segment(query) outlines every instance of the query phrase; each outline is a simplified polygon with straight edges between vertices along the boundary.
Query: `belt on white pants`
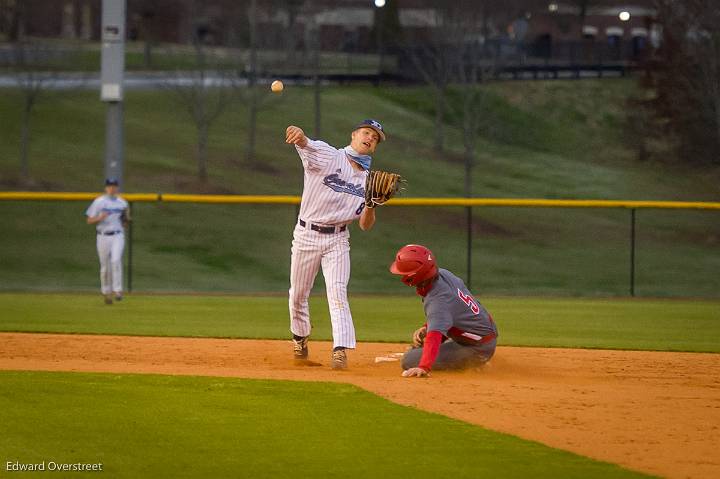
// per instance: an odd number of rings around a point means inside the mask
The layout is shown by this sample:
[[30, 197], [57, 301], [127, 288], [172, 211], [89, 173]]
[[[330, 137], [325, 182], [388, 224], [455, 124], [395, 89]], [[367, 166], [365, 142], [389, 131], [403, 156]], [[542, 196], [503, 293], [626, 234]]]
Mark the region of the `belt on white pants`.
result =
[[308, 228], [308, 224], [310, 230], [316, 231], [323, 234], [333, 234], [343, 232], [347, 229], [347, 225], [337, 226], [339, 227], [333, 226], [321, 226], [310, 223], [308, 223], [301, 219], [299, 219], [299, 224], [301, 227]]

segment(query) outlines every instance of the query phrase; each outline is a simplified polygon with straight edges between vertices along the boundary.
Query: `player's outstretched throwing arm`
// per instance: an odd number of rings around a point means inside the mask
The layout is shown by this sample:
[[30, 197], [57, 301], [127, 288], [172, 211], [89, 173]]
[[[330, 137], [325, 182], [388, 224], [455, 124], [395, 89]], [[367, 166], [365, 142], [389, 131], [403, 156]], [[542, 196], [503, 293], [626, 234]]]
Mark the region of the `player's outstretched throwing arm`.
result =
[[296, 126], [290, 125], [286, 130], [286, 143], [295, 145], [300, 148], [306, 148], [309, 139], [305, 136], [304, 131], [300, 128]]

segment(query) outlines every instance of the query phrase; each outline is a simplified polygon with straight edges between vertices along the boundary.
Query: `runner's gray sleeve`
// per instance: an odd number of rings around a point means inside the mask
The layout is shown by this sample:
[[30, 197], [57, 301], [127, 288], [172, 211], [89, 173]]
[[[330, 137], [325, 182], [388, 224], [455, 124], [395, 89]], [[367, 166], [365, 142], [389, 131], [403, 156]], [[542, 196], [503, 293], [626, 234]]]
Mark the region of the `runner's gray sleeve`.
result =
[[446, 336], [449, 330], [453, 325], [453, 318], [451, 312], [451, 300], [446, 293], [438, 295], [429, 295], [426, 299], [424, 305], [425, 312], [427, 323], [427, 331], [437, 331]]

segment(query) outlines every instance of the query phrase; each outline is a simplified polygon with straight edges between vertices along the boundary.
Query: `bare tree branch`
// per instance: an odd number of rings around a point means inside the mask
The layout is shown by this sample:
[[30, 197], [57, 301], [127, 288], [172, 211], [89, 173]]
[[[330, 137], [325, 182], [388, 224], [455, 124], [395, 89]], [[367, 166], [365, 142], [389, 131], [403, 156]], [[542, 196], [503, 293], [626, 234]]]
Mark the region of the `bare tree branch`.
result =
[[649, 70], [648, 85], [654, 93], [652, 99], [643, 103], [645, 113], [650, 112], [646, 122], [635, 121], [641, 127], [639, 133], [666, 143], [674, 139], [678, 155], [685, 161], [699, 163], [720, 163], [720, 26], [720, 4], [714, 0], [686, 0], [682, 2], [671, 0], [656, 0], [657, 18], [662, 30], [662, 42], [655, 55], [654, 67]]
[[32, 181], [31, 177], [29, 159], [29, 151], [31, 140], [31, 120], [34, 109], [44, 90], [51, 88], [58, 78], [57, 63], [62, 53], [43, 44], [23, 39], [11, 43], [11, 50], [10, 69], [22, 98], [21, 134], [20, 143], [20, 177], [23, 182], [28, 183]]
[[[197, 166], [197, 177], [202, 182], [206, 182], [208, 178], [208, 153], [209, 133], [212, 125], [234, 100], [238, 84], [238, 80], [235, 72], [224, 68], [219, 68], [210, 56], [205, 42], [206, 30], [199, 28], [193, 28], [192, 40], [195, 64], [192, 70], [177, 72], [176, 77], [166, 83], [164, 87], [171, 92], [176, 100], [188, 114], [194, 124], [196, 131], [196, 145], [195, 158]], [[195, 12], [200, 7], [194, 2]]]

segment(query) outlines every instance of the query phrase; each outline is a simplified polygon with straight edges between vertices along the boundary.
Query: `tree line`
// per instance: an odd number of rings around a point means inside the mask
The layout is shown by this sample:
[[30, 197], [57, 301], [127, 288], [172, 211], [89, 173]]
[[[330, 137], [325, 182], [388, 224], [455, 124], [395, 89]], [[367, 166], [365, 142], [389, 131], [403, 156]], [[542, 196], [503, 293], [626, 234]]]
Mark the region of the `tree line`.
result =
[[[631, 100], [632, 108], [628, 108], [628, 138], [641, 159], [678, 160], [691, 164], [720, 164], [720, 3], [715, 0], [655, 0], [657, 14], [655, 20], [661, 34], [661, 42], [637, 77], [644, 94]], [[305, 68], [313, 80], [314, 136], [320, 136], [322, 126], [322, 99], [320, 26], [311, 21], [323, 8], [311, 2], [298, 0], [274, 0], [272, 9], [285, 12], [283, 35], [286, 54], [272, 57], [261, 55], [265, 30], [259, 27], [258, 18], [268, 18], [267, 3], [250, 0], [226, 11], [225, 27], [237, 30], [225, 36], [238, 41], [228, 46], [234, 53], [229, 56], [214, 55], [212, 32], [201, 20], [189, 24], [191, 43], [189, 62], [185, 59], [165, 88], [186, 113], [196, 130], [195, 162], [198, 179], [203, 182], [208, 180], [208, 148], [212, 126], [230, 105], [242, 105], [247, 109], [248, 125], [243, 158], [249, 164], [254, 163], [258, 114], [271, 101], [266, 86], [258, 84], [260, 78], [294, 63]], [[433, 28], [419, 37], [403, 32], [399, 19], [398, 0], [388, 0], [384, 8], [375, 10], [374, 32], [382, 70], [384, 57], [403, 55], [411, 60], [419, 80], [425, 83], [433, 95], [434, 147], [439, 152], [445, 151], [445, 131], [449, 117], [459, 118], [466, 174], [465, 195], [472, 196], [471, 174], [476, 162], [477, 143], [487, 125], [487, 100], [483, 84], [493, 79], [503, 60], [488, 48], [487, 39], [497, 34], [514, 18], [537, 3], [533, 0], [457, 0], [439, 3], [433, 12]], [[7, 44], [11, 55], [9, 72], [14, 75], [22, 98], [19, 172], [22, 181], [31, 182], [29, 151], [33, 110], [44, 91], [55, 82], [64, 62], [62, 55], [38, 40], [18, 34]], [[196, 20], [206, 18], [207, 3], [200, 0], [185, 0]], [[581, 20], [590, 8], [603, 2], [591, 0], [575, 0]], [[306, 20], [303, 32], [302, 51], [298, 51], [298, 19], [302, 14]], [[150, 62], [153, 54], [152, 36], [148, 33], [144, 54]], [[448, 101], [451, 94], [462, 98], [461, 103]]]
[[641, 97], [633, 99], [629, 115], [631, 140], [638, 152], [638, 158], [645, 160], [678, 160], [691, 165], [720, 165], [720, 3], [715, 0], [656, 0], [657, 21], [662, 33], [662, 42], [639, 79], [643, 93]]

